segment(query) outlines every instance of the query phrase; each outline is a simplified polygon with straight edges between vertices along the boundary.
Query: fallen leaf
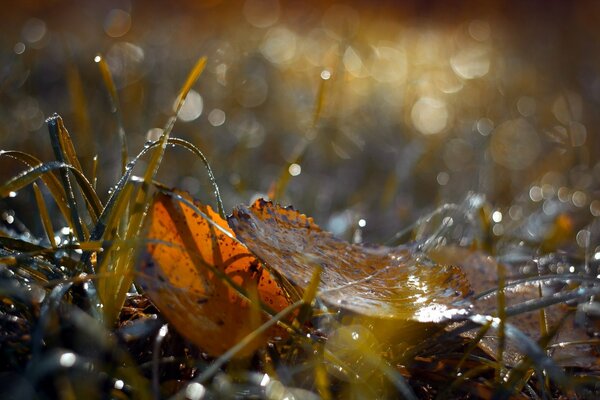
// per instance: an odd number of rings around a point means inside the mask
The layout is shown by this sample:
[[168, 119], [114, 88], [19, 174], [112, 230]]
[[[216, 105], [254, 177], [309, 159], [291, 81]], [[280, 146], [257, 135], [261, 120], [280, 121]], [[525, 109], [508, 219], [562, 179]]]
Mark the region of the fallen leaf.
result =
[[[563, 303], [545, 307], [545, 323], [549, 329], [558, 328], [549, 344], [551, 349], [548, 353], [559, 366], [577, 367], [600, 370], [597, 344], [589, 342], [592, 337], [588, 333], [588, 329], [575, 319], [574, 313], [565, 316], [574, 305], [568, 306]], [[494, 258], [481, 252], [457, 247], [440, 247], [428, 254], [436, 261], [460, 266], [471, 283], [475, 294], [481, 293], [498, 287], [497, 263]], [[510, 307], [524, 302], [554, 295], [564, 289], [567, 284], [561, 280], [517, 284], [504, 288], [506, 307]], [[539, 340], [542, 332], [540, 311], [536, 310], [508, 317], [507, 321], [532, 339]], [[472, 300], [474, 312], [486, 315], [497, 315], [498, 304], [497, 291], [493, 291], [489, 295]], [[498, 341], [497, 332], [490, 331], [481, 341], [482, 348], [491, 354], [496, 354]], [[508, 343], [504, 353], [504, 361], [510, 365], [516, 365], [522, 356], [513, 343]], [[505, 264], [506, 284], [529, 275], [516, 266]], [[472, 331], [465, 334], [473, 338], [477, 332]]]
[[[226, 351], [255, 329], [261, 322], [260, 318], [253, 318], [250, 303], [237, 292], [227, 280], [246, 290], [256, 287], [261, 302], [274, 311], [280, 311], [289, 305], [288, 298], [259, 260], [242, 244], [234, 239], [234, 234], [225, 221], [209, 207], [194, 200], [193, 204], [205, 215], [200, 214], [189, 205], [170, 195], [158, 193], [154, 198], [149, 215], [146, 238], [148, 243], [142, 255], [137, 282], [141, 284], [146, 294], [177, 331], [210, 355], [217, 356]], [[248, 356], [265, 341], [265, 336], [256, 340], [236, 356]], [[185, 200], [193, 201], [189, 195], [178, 192]], [[271, 331], [272, 336], [278, 331]]]
[[253, 253], [297, 287], [304, 289], [309, 283], [315, 268], [319, 265], [322, 269], [319, 297], [331, 305], [370, 317], [409, 320], [419, 322], [439, 322], [468, 311], [455, 304], [470, 293], [469, 285], [460, 268], [433, 263], [423, 255], [416, 253], [411, 247], [393, 247], [358, 245], [348, 243], [319, 228], [312, 219], [290, 208], [284, 208], [259, 198], [251, 207], [239, 206], [227, 220], [236, 235]]

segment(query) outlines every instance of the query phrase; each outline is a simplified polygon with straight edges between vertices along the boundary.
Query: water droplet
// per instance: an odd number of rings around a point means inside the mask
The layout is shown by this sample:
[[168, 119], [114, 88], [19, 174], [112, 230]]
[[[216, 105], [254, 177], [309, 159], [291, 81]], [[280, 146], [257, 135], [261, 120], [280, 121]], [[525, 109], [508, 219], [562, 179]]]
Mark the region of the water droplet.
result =
[[203, 108], [203, 100], [200, 94], [194, 90], [190, 90], [186, 97], [185, 101], [178, 114], [178, 118], [185, 122], [189, 122], [197, 119], [202, 114]]
[[501, 222], [503, 217], [502, 213], [499, 211], [494, 211], [492, 214], [492, 220], [497, 223]]
[[323, 70], [320, 75], [321, 79], [326, 80], [330, 79], [332, 75], [330, 71], [328, 70]]
[[107, 35], [115, 38], [123, 36], [130, 30], [131, 26], [131, 15], [127, 12], [123, 10], [119, 9], [111, 9], [107, 15], [104, 22], [104, 30]]
[[12, 198], [16, 197], [17, 196], [17, 192], [11, 191], [9, 193], [9, 197]]
[[572, 196], [572, 200], [573, 204], [577, 207], [582, 207], [586, 205], [588, 200], [587, 195], [582, 191], [575, 191]]
[[269, 383], [271, 379], [270, 378], [268, 374], [264, 374], [260, 382], [260, 386], [264, 387], [265, 386]]
[[366, 220], [364, 219], [360, 219], [358, 222], [358, 226], [361, 227], [365, 227], [366, 225]]
[[75, 364], [76, 360], [76, 356], [75, 354], [70, 352], [66, 352], [61, 355], [59, 360], [59, 364], [63, 367], [67, 368], [71, 367]]
[[205, 387], [201, 384], [197, 382], [194, 382], [189, 384], [186, 388], [185, 393], [187, 399], [192, 400], [199, 400], [203, 398], [206, 393], [206, 391]]
[[447, 172], [443, 171], [439, 173], [438, 174], [436, 178], [436, 179], [439, 185], [444, 186], [448, 183], [450, 179], [450, 175]]
[[103, 58], [99, 55], [96, 55], [94, 58], [94, 62], [99, 63], [102, 59]]
[[208, 116], [208, 120], [211, 125], [216, 127], [224, 124], [226, 120], [226, 115], [224, 111], [220, 109], [216, 108], [212, 110], [211, 110]]
[[116, 380], [114, 384], [114, 388], [117, 390], [119, 390], [123, 389], [124, 385], [124, 381], [120, 380]]
[[25, 44], [22, 42], [18, 42], [14, 45], [13, 50], [16, 54], [23, 54], [26, 48]]
[[301, 170], [302, 170], [300, 165], [295, 163], [293, 163], [289, 166], [288, 171], [291, 176], [297, 176], [301, 174]]
[[166, 324], [162, 326], [161, 327], [158, 333], [158, 337], [160, 338], [164, 338], [168, 333], [168, 325]]
[[411, 110], [411, 119], [416, 129], [420, 132], [427, 135], [436, 134], [444, 130], [448, 124], [449, 116], [448, 110], [445, 102], [439, 99], [430, 97], [422, 97], [416, 101]]

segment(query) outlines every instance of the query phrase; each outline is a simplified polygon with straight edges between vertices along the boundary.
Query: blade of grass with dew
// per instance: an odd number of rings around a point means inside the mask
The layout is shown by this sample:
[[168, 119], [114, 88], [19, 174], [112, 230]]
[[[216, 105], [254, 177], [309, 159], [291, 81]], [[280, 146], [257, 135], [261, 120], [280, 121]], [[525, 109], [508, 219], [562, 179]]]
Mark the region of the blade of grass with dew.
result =
[[[70, 212], [71, 219], [75, 228], [74, 232], [78, 241], [82, 241], [86, 239], [83, 231], [82, 224], [69, 177], [67, 169], [60, 169], [59, 173], [65, 193]], [[56, 160], [60, 163], [65, 163], [64, 151], [62, 147], [61, 135], [59, 127], [60, 115], [56, 114], [46, 120], [52, 146]]]
[[60, 145], [60, 149], [63, 157], [63, 162], [66, 162], [82, 173], [83, 171], [70, 135], [64, 124], [63, 118], [57, 115], [56, 121], [58, 132], [58, 137]]
[[92, 187], [95, 191], [97, 188], [97, 177], [98, 163], [99, 161], [98, 156], [97, 154], [93, 156], [92, 161], [92, 168], [90, 178], [92, 186]]
[[[171, 131], [177, 119], [178, 114], [188, 93], [203, 71], [206, 64], [206, 58], [202, 57], [198, 61], [187, 78], [177, 98], [174, 109], [174, 113], [167, 123], [158, 145], [153, 151], [143, 178], [142, 184], [135, 195], [135, 201], [125, 235], [125, 240], [137, 237], [142, 227], [150, 200], [150, 186], [157, 172], [165, 151]], [[136, 258], [135, 253], [137, 249], [119, 247], [114, 250], [116, 257], [113, 265], [107, 266], [109, 271], [99, 271], [112, 273], [109, 277], [104, 279], [104, 284], [99, 286], [99, 293], [105, 307], [105, 322], [112, 324], [117, 318], [127, 293], [133, 281], [133, 264]], [[120, 197], [121, 201], [129, 200]]]
[[37, 184], [34, 181], [33, 186], [36, 201], [43, 226], [51, 247], [55, 250], [57, 247], [54, 235], [54, 231], [43, 196]]
[[97, 54], [94, 60], [97, 63], [104, 82], [105, 87], [108, 92], [111, 107], [111, 111], [115, 116], [117, 124], [118, 135], [121, 146], [121, 174], [124, 174], [126, 169], [128, 154], [126, 138], [123, 120], [117, 90], [111, 73], [107, 63], [101, 54]]
[[[274, 201], [279, 200], [284, 193], [291, 176], [289, 169], [292, 164], [299, 164], [301, 163], [309, 145], [315, 137], [314, 133], [311, 133], [311, 138], [304, 138], [294, 151], [291, 158], [292, 162], [288, 163], [281, 171], [277, 179], [269, 192], [269, 197]], [[321, 116], [325, 99], [325, 95], [328, 79], [320, 79], [319, 87], [315, 103], [315, 108], [313, 114], [312, 123], [310, 129], [313, 132], [316, 128]]]
[[[65, 220], [67, 224], [74, 232], [74, 227], [72, 223], [68, 206], [66, 202], [66, 196], [63, 188], [56, 176], [51, 173], [40, 176], [41, 181], [46, 185]], [[0, 156], [5, 156], [19, 161], [31, 168], [39, 166], [43, 164], [43, 162], [30, 154], [18, 151], [5, 151], [0, 151]]]
[[[87, 204], [89, 205], [90, 216], [94, 222], [101, 211], [103, 207], [100, 201], [88, 180], [82, 173], [69, 164], [57, 161], [52, 161], [47, 163], [37, 165], [26, 170], [18, 174], [5, 183], [0, 188], [0, 197], [7, 197], [11, 192], [15, 192], [32, 183], [38, 178], [43, 179], [43, 176], [47, 174], [51, 177], [51, 172], [57, 170], [61, 171], [68, 170], [72, 172]], [[85, 226], [82, 225], [82, 229], [86, 229]], [[72, 216], [73, 214], [66, 214]]]
[[[104, 235], [104, 231], [107, 229], [108, 221], [115, 205], [120, 202], [119, 198], [123, 188], [127, 183], [131, 177], [133, 172], [132, 168], [126, 170], [126, 172], [119, 180], [111, 194], [107, 203], [99, 217], [98, 222], [94, 228], [91, 235], [91, 240], [98, 240]], [[199, 149], [189, 142], [179, 138], [169, 138], [167, 143], [171, 145], [183, 147], [197, 156], [208, 166], [208, 162]], [[217, 184], [211, 169], [207, 169], [216, 199], [218, 207], [223, 210], [222, 202]], [[157, 147], [161, 142], [155, 141], [146, 146], [135, 157], [129, 165], [135, 165], [140, 158], [153, 149]]]

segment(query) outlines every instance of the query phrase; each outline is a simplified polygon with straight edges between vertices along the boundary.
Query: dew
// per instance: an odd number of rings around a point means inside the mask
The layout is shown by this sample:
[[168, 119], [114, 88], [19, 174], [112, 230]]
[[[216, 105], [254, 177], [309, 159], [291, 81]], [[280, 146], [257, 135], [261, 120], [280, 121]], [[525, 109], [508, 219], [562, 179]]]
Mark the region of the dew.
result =
[[463, 49], [460, 51], [450, 59], [450, 63], [453, 70], [458, 76], [464, 79], [473, 79], [483, 77], [489, 72], [490, 66], [490, 50], [485, 46], [479, 45]]
[[541, 150], [541, 143], [538, 134], [532, 125], [526, 119], [520, 118], [504, 122], [497, 127], [493, 133], [490, 146], [491, 155], [495, 162], [511, 170], [522, 170], [533, 164], [536, 160]]
[[447, 172], [443, 171], [439, 173], [438, 172], [436, 179], [439, 185], [443, 186], [447, 185], [450, 179], [450, 175]]
[[274, 28], [268, 31], [260, 47], [260, 51], [264, 55], [266, 59], [275, 64], [281, 64], [289, 62], [295, 57], [296, 51], [296, 41], [297, 43], [296, 35], [291, 31], [285, 28]]
[[576, 238], [577, 243], [580, 247], [584, 248], [588, 248], [590, 244], [590, 242], [591, 234], [589, 230], [583, 229], [577, 233]]
[[127, 42], [118, 42], [111, 46], [106, 55], [106, 61], [109, 66], [115, 80], [118, 89], [138, 80], [142, 77], [146, 67], [144, 50], [139, 46], [135, 44]]
[[497, 223], [501, 222], [503, 218], [503, 216], [501, 212], [499, 211], [494, 211], [492, 214], [492, 220]]
[[509, 215], [512, 220], [520, 220], [523, 216], [523, 211], [522, 207], [517, 205], [514, 205], [509, 208]]
[[203, 109], [203, 100], [200, 94], [194, 90], [190, 90], [186, 97], [185, 101], [178, 114], [178, 118], [185, 122], [189, 122], [195, 120], [201, 116]]
[[159, 140], [162, 135], [163, 135], [164, 131], [162, 128], [152, 128], [147, 131], [146, 136], [146, 141], [145, 147], [149, 147], [152, 142], [155, 142]]
[[543, 200], [542, 191], [541, 187], [537, 186], [532, 186], [529, 191], [529, 196], [532, 201], [537, 202], [538, 202]]
[[301, 171], [301, 167], [299, 164], [293, 163], [289, 166], [288, 171], [291, 176], [296, 176], [300, 175]]
[[330, 71], [328, 70], [323, 70], [320, 75], [321, 79], [325, 80], [329, 80], [330, 79], [332, 75]]
[[264, 374], [260, 382], [260, 386], [265, 387], [270, 381], [271, 380], [268, 374]]
[[582, 191], [575, 191], [572, 196], [572, 200], [573, 204], [577, 207], [582, 207], [586, 205], [588, 200], [586, 194]]
[[358, 222], [358, 226], [362, 228], [363, 227], [365, 227], [367, 223], [366, 220], [361, 218]]
[[205, 395], [206, 391], [205, 387], [201, 384], [197, 382], [194, 382], [189, 384], [186, 388], [185, 393], [186, 399], [193, 400], [198, 400], [202, 399]]
[[65, 352], [67, 353], [64, 353], [60, 356], [59, 363], [62, 367], [67, 368], [71, 367], [75, 364], [76, 360], [76, 356], [75, 354], [70, 352]]
[[[350, 366], [356, 374], [362, 378], [368, 378], [376, 367], [377, 360], [369, 360], [369, 354], [376, 354], [381, 346], [374, 335], [367, 327], [357, 324], [353, 325], [341, 326], [333, 331], [325, 345], [325, 350], [331, 353], [345, 365]], [[328, 365], [328, 370], [340, 378], [345, 380], [347, 377], [340, 375], [333, 365]]]
[[111, 37], [116, 38], [123, 36], [130, 30], [131, 26], [131, 17], [129, 13], [121, 9], [111, 9], [108, 13], [104, 21], [104, 30], [107, 35]]
[[220, 109], [216, 108], [212, 110], [211, 110], [209, 114], [208, 115], [208, 120], [211, 125], [215, 127], [216, 127], [220, 126], [224, 124], [226, 120], [226, 115], [224, 111]]
[[517, 102], [517, 109], [522, 116], [526, 117], [531, 116], [535, 113], [536, 109], [536, 103], [534, 99], [528, 96], [522, 96]]
[[491, 34], [491, 30], [490, 26], [488, 22], [484, 20], [474, 20], [469, 23], [468, 30], [470, 36], [474, 39], [481, 42], [485, 41], [489, 39]]
[[8, 197], [13, 198], [17, 196], [17, 192], [11, 191], [10, 190]]
[[168, 333], [168, 325], [164, 324], [166, 325], [161, 326], [160, 330], [159, 328], [158, 337], [160, 338], [164, 338]]
[[117, 390], [122, 390], [124, 387], [124, 381], [120, 380], [116, 380], [114, 384], [114, 388]]
[[102, 59], [103, 58], [99, 55], [96, 55], [94, 58], [94, 62], [99, 63]]
[[275, 24], [278, 20], [280, 16], [280, 6], [278, 0], [246, 0], [243, 6], [243, 14], [246, 20], [253, 26], [259, 28], [266, 28]]
[[445, 102], [437, 98], [429, 97], [422, 97], [416, 101], [411, 110], [411, 119], [416, 129], [420, 132], [426, 135], [436, 134], [444, 130], [448, 123], [449, 117], [449, 113]]
[[569, 202], [571, 198], [571, 193], [569, 189], [565, 187], [560, 187], [557, 192], [559, 201], [563, 202], [564, 203]]
[[14, 45], [13, 50], [16, 54], [23, 54], [26, 48], [25, 44], [22, 42], [18, 42]]
[[46, 34], [47, 30], [46, 23], [38, 18], [32, 18], [27, 21], [23, 27], [22, 31], [22, 35], [26, 42], [33, 44], [38, 42], [42, 40]]

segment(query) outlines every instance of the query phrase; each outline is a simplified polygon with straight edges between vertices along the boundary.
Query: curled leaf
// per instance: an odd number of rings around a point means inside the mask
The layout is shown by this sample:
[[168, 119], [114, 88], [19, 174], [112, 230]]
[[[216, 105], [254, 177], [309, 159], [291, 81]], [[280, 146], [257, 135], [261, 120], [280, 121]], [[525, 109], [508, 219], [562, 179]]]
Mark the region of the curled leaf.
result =
[[[195, 202], [186, 194], [178, 194], [187, 201], [183, 202], [175, 196], [160, 193], [155, 196], [151, 208], [146, 236], [148, 242], [141, 261], [138, 281], [144, 288], [147, 295], [178, 332], [211, 355], [222, 354], [259, 326], [261, 319], [253, 318], [249, 301], [242, 295], [245, 289], [257, 288], [259, 300], [271, 310], [280, 311], [289, 305], [286, 295], [256, 257], [242, 244], [234, 239], [234, 234], [223, 219], [208, 206]], [[247, 356], [263, 343], [264, 337], [247, 346], [238, 356]]]
[[410, 320], [420, 322], [438, 322], [466, 312], [455, 304], [470, 293], [469, 283], [458, 267], [435, 264], [409, 247], [393, 247], [354, 245], [337, 238], [317, 226], [312, 219], [290, 208], [284, 208], [260, 199], [250, 207], [238, 206], [228, 220], [237, 237], [255, 254], [268, 265], [300, 288], [305, 290], [316, 267], [322, 268], [319, 296], [329, 304], [367, 316], [378, 318]]

